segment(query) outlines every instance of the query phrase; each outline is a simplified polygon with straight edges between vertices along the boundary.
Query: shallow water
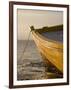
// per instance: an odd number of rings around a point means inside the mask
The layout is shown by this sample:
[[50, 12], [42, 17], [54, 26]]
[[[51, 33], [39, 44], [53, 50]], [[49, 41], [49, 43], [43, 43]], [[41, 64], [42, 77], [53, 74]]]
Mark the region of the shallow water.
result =
[[[43, 60], [35, 44], [33, 40], [29, 40], [28, 44], [25, 50], [24, 49], [26, 45], [27, 41], [26, 40], [22, 41], [21, 40], [19, 41], [18, 39], [17, 44], [18, 44], [17, 49], [17, 80], [37, 80], [42, 79], [57, 78], [62, 77], [61, 74], [57, 74], [59, 73], [54, 70], [56, 69], [50, 66], [51, 65], [46, 65], [43, 61]], [[24, 51], [26, 52], [23, 52]]]

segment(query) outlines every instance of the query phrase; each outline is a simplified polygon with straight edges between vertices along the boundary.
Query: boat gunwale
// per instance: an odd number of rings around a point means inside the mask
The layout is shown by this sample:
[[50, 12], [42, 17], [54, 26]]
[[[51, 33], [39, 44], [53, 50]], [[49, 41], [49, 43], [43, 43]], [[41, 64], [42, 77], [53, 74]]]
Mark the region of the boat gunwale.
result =
[[[55, 48], [59, 49], [57, 48], [62, 49], [63, 49], [63, 44], [57, 41], [49, 39], [43, 36], [38, 32], [36, 31], [37, 32], [33, 31], [31, 32], [36, 36], [36, 35], [40, 37], [38, 38], [43, 38], [43, 40], [44, 40], [51, 44], [51, 45], [48, 46], [50, 47]], [[36, 37], [36, 38], [37, 38], [38, 37]], [[59, 46], [59, 47], [58, 48], [58, 46]]]
[[44, 39], [44, 40], [49, 42], [47, 43], [50, 43], [57, 47], [57, 49], [59, 45], [59, 48], [63, 48], [63, 43], [62, 43], [58, 41], [47, 38], [44, 36], [40, 34], [43, 32], [48, 32], [60, 30], [63, 30], [63, 24], [60, 24], [58, 25], [48, 27], [47, 25], [47, 27], [43, 27], [39, 29], [34, 29], [34, 26], [32, 30], [31, 28], [31, 32], [35, 35], [38, 35], [39, 37]]

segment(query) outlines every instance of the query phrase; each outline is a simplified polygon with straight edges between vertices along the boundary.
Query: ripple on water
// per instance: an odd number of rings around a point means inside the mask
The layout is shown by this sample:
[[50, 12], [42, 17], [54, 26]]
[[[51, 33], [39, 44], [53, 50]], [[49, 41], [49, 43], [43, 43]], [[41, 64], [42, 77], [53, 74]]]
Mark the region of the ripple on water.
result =
[[[24, 46], [25, 48], [25, 42], [27, 41], [18, 41], [17, 56], [18, 60], [17, 58], [17, 80], [33, 80], [46, 79], [51, 78], [55, 78], [58, 76], [53, 72], [51, 71], [53, 71], [51, 67], [49, 65], [45, 65], [45, 63], [44, 63], [40, 54], [34, 42], [35, 41], [29, 41], [29, 43], [27, 47], [26, 51], [23, 55]], [[20, 58], [21, 56], [22, 54], [22, 58]]]

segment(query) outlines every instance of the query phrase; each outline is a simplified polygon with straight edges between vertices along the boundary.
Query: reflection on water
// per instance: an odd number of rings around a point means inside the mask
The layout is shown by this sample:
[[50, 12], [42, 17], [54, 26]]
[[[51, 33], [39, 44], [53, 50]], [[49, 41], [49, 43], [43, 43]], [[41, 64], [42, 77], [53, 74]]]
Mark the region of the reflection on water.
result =
[[24, 41], [18, 40], [17, 43], [18, 43], [17, 50], [17, 80], [36, 80], [43, 79], [56, 78], [60, 78], [63, 76], [57, 72], [56, 72], [55, 68], [52, 68], [52, 66], [48, 64], [47, 66], [43, 61], [41, 56], [38, 50], [37, 49], [37, 48], [33, 40], [30, 40], [25, 51], [25, 53], [23, 53], [23, 51], [27, 42], [26, 40]]

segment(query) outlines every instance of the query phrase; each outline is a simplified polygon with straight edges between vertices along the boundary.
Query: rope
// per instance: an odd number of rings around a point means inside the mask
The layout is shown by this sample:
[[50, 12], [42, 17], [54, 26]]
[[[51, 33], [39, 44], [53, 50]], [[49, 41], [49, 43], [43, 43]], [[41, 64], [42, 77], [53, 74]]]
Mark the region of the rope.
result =
[[18, 59], [21, 60], [22, 60], [22, 58], [25, 52], [29, 42], [29, 39], [31, 32], [30, 30], [27, 40], [27, 41], [25, 45], [24, 49], [20, 58]]

